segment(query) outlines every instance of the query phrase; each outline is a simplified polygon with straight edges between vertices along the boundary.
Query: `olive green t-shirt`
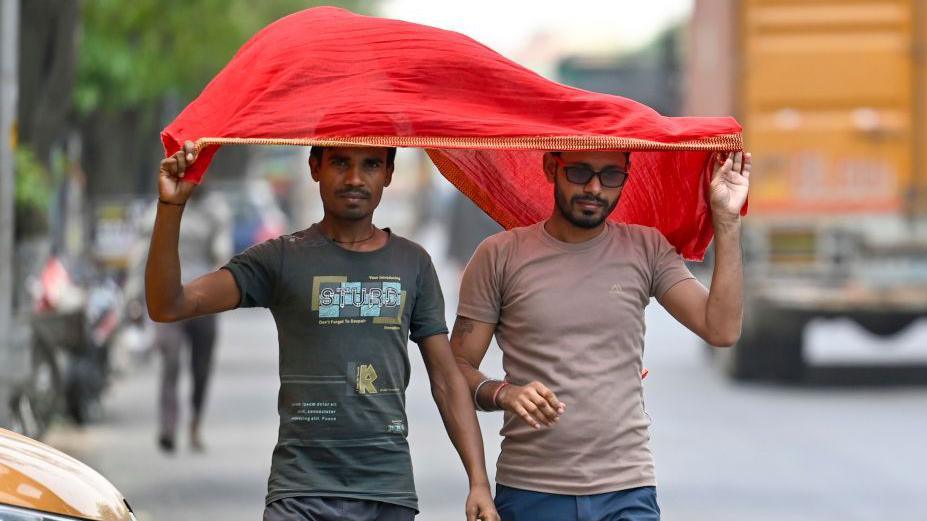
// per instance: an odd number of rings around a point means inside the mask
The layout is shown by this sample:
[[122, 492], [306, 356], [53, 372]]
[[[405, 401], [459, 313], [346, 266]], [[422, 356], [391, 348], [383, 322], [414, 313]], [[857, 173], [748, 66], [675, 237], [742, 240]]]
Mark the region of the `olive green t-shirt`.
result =
[[241, 292], [240, 307], [268, 307], [272, 313], [278, 330], [280, 387], [278, 403], [280, 426], [269, 479], [267, 502], [290, 496], [331, 496], [387, 502], [418, 509], [408, 445], [405, 400], [410, 371], [406, 340], [420, 341], [430, 336], [447, 333], [443, 298], [431, 259], [419, 245], [391, 234], [385, 247], [372, 252], [351, 252], [332, 242], [314, 225], [307, 230], [260, 243], [233, 258], [224, 268], [232, 273]]

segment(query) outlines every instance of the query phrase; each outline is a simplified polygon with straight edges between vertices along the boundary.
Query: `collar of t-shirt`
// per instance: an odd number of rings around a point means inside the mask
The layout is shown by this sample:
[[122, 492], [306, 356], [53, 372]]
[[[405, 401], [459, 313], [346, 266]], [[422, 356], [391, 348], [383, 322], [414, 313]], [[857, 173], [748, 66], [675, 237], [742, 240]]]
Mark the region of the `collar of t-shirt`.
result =
[[575, 243], [570, 243], [558, 240], [554, 237], [546, 230], [545, 225], [546, 221], [542, 221], [536, 225], [538, 232], [542, 242], [561, 250], [575, 252], [589, 250], [603, 243], [607, 237], [611, 228], [613, 225], [607, 221], [600, 234], [586, 241]]

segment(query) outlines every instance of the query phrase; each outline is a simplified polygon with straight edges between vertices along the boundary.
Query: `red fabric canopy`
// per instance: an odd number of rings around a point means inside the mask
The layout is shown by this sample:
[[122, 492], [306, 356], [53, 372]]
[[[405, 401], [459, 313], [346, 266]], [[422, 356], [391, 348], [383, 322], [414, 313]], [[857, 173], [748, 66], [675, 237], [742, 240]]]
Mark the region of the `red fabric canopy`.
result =
[[629, 99], [575, 89], [541, 77], [461, 34], [406, 22], [358, 15], [341, 9], [326, 7], [304, 10], [276, 21], [255, 35], [189, 106], [161, 134], [167, 155], [177, 152], [185, 140], [195, 141], [199, 154], [186, 179], [199, 182], [220, 144], [354, 145], [423, 147], [444, 176], [505, 228], [531, 224], [549, 216], [553, 206], [552, 187], [545, 180], [540, 163], [544, 150], [618, 149], [633, 151], [631, 177], [611, 220], [655, 226], [687, 259], [701, 259], [713, 236], [707, 199], [710, 153], [742, 149], [741, 128], [733, 118], [669, 118]]

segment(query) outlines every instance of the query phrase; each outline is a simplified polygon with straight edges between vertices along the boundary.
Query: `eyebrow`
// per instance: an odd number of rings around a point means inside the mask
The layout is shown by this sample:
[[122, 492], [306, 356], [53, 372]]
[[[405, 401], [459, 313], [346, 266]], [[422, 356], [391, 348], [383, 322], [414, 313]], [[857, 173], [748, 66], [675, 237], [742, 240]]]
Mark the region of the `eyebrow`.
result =
[[[610, 168], [615, 168], [621, 170], [626, 170], [628, 166], [627, 164], [623, 165], [617, 164], [610, 164], [608, 165], [604, 165], [599, 171]], [[579, 162], [575, 163], [567, 163], [573, 165], [578, 165], [586, 167], [595, 170], [591, 164], [584, 162]]]

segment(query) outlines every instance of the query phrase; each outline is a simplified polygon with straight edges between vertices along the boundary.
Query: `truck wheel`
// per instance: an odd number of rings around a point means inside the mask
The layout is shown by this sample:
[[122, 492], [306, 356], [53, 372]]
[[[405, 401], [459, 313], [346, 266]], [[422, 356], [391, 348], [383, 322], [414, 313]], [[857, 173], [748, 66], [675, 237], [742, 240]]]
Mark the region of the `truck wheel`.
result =
[[799, 382], [804, 379], [806, 367], [803, 354], [804, 329], [808, 319], [799, 311], [779, 309], [770, 312], [769, 324], [766, 334], [766, 347], [770, 355], [770, 369], [775, 380], [790, 382]]
[[744, 381], [757, 380], [799, 381], [804, 377], [805, 365], [802, 352], [803, 344], [803, 331], [807, 319], [799, 312], [773, 308], [769, 306], [752, 306], [745, 314], [741, 338], [734, 347], [720, 350], [722, 368], [732, 379]]

